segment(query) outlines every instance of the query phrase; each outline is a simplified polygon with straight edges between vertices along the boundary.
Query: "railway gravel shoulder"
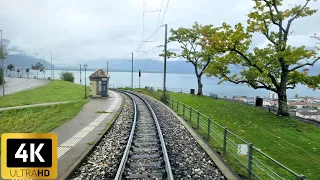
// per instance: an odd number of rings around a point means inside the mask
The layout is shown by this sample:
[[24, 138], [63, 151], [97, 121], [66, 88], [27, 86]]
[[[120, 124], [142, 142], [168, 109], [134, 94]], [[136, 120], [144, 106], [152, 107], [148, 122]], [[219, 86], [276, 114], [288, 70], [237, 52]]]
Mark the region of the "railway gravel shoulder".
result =
[[[204, 150], [199, 143], [206, 144], [204, 141], [200, 142], [194, 138], [186, 127], [180, 122], [179, 117], [166, 106], [162, 103], [158, 101], [153, 98], [146, 95], [142, 95], [149, 103], [155, 111], [156, 114], [161, 127], [166, 144], [171, 164], [172, 170], [173, 175], [175, 179], [227, 179], [226, 176], [230, 179], [239, 179], [239, 177], [232, 171], [230, 167], [221, 162], [219, 165], [220, 169], [219, 169], [213, 160], [208, 154], [210, 150]], [[216, 163], [221, 161], [216, 159]], [[222, 174], [221, 168], [224, 172]]]
[[124, 151], [131, 128], [133, 115], [133, 105], [131, 99], [125, 95], [123, 95], [124, 102], [123, 107], [125, 110], [120, 113], [118, 117], [108, 131], [97, 145], [89, 156], [85, 159], [83, 164], [76, 170], [71, 179], [77, 180], [81, 180], [85, 179], [89, 180], [96, 179], [114, 179]]

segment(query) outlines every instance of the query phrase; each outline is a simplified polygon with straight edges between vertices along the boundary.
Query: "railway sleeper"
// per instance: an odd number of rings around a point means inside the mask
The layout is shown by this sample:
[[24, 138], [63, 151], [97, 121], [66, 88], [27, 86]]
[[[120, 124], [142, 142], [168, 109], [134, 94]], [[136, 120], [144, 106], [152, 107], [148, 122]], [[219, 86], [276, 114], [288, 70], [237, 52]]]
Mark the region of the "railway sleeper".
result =
[[166, 179], [165, 173], [144, 173], [142, 174], [131, 174], [127, 176], [126, 175], [126, 179]]

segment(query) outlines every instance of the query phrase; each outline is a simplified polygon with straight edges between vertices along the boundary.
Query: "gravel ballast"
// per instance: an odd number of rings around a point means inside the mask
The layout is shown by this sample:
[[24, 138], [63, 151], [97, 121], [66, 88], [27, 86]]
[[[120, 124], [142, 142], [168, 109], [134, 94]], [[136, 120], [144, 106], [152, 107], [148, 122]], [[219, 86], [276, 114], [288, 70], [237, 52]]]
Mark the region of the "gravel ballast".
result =
[[160, 103], [152, 98], [145, 95], [141, 95], [147, 100], [154, 110], [158, 119], [165, 140], [173, 175], [175, 179], [226, 179], [221, 172], [215, 165], [212, 160], [197, 142], [188, 131], [172, 113], [165, 107]]
[[133, 110], [133, 105], [131, 99], [125, 95], [123, 95], [124, 103], [124, 108], [118, 118], [114, 123], [110, 130], [105, 134], [102, 140], [90, 156], [88, 156], [86, 160], [75, 173], [71, 179], [77, 180], [84, 179], [90, 180], [97, 179], [114, 179], [116, 174], [127, 143], [128, 138], [132, 126]]

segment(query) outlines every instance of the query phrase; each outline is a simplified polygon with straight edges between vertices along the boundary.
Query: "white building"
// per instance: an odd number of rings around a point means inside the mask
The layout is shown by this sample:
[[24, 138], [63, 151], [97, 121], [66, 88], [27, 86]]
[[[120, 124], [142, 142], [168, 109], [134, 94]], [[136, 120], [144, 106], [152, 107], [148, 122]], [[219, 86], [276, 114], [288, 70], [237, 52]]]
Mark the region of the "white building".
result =
[[317, 121], [320, 122], [320, 110], [316, 109], [301, 109], [303, 110], [299, 110], [296, 112], [296, 116], [306, 119], [312, 119]]

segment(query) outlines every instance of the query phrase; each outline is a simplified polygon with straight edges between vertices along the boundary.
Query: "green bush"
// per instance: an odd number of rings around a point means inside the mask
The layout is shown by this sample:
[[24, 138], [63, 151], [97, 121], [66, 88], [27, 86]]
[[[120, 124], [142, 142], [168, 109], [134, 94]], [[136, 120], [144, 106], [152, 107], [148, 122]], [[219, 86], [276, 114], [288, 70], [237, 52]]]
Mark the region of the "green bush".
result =
[[2, 79], [3, 77], [2, 76], [3, 72], [2, 74], [2, 69], [0, 67], [0, 86], [2, 83]]
[[74, 76], [72, 72], [71, 72], [65, 71], [67, 72], [63, 72], [58, 75], [60, 75], [60, 79], [65, 81], [74, 82]]

